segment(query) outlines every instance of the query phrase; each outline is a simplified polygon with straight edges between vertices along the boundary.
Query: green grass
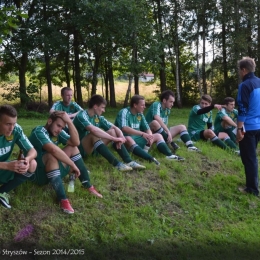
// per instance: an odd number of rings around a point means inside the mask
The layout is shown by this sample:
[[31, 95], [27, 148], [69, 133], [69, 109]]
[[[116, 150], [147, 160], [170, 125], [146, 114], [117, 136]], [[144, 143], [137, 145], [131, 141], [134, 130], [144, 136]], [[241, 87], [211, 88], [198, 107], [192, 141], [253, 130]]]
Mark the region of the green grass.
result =
[[[237, 186], [243, 186], [245, 182], [244, 172], [240, 157], [215, 147], [209, 143], [197, 142], [196, 146], [202, 150], [201, 154], [188, 152], [182, 142], [177, 143], [182, 147], [177, 153], [187, 159], [183, 162], [169, 162], [154, 147], [151, 152], [162, 164], [158, 167], [134, 158], [146, 165], [147, 169], [143, 171], [128, 173], [119, 173], [101, 157], [90, 157], [85, 161], [91, 173], [91, 181], [103, 195], [104, 199], [99, 199], [90, 195], [80, 187], [77, 180], [75, 193], [67, 194], [75, 211], [75, 215], [67, 215], [61, 212], [56, 202], [54, 192], [50, 186], [39, 187], [31, 183], [25, 183], [11, 193], [11, 211], [0, 207], [0, 231], [1, 259], [148, 259], [189, 259], [258, 259], [260, 252], [259, 243], [260, 221], [259, 199], [253, 196], [240, 194], [237, 190]], [[170, 125], [183, 123], [187, 125], [189, 109], [173, 109], [170, 119]], [[26, 119], [21, 118], [17, 121], [28, 135], [35, 125], [45, 124], [46, 119]], [[20, 242], [14, 242], [15, 234], [29, 224], [33, 224], [34, 232], [27, 238]], [[7, 255], [3, 255], [4, 249], [13, 250], [25, 250], [33, 252], [25, 258]], [[113, 122], [117, 111], [108, 109], [105, 116]], [[36, 255], [41, 249], [46, 253], [50, 252], [51, 256], [42, 256]], [[64, 249], [75, 249], [69, 253], [75, 255], [66, 255]], [[67, 189], [68, 179], [64, 178], [64, 183]], [[85, 249], [82, 256], [79, 249]]]

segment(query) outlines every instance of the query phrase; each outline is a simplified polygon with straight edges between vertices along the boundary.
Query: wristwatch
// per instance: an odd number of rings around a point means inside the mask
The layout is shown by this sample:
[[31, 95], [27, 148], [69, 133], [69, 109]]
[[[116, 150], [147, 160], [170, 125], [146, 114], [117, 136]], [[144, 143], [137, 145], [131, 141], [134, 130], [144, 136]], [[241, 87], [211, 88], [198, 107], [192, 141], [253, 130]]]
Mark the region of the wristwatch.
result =
[[243, 128], [242, 126], [241, 128], [237, 128], [237, 130], [241, 130], [242, 132]]

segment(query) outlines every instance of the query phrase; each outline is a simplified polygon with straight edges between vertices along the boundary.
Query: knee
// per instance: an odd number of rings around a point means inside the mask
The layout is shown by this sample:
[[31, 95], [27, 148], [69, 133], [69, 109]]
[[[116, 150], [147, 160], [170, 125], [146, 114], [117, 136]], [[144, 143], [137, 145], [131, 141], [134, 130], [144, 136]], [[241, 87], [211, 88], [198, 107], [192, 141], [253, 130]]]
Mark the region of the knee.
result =
[[153, 132], [159, 129], [161, 126], [158, 121], [154, 120], [149, 124], [149, 125], [152, 131]]
[[36, 159], [35, 161], [34, 159], [30, 162], [29, 169], [28, 168], [29, 172], [32, 172], [30, 173], [35, 172], [37, 165]]
[[179, 125], [180, 129], [180, 132], [185, 131], [187, 131], [187, 129], [185, 125]]
[[110, 130], [106, 131], [109, 135], [116, 137], [117, 136], [115, 130], [113, 129], [108, 129]]
[[155, 133], [154, 135], [153, 133], [154, 141], [158, 142], [156, 141], [164, 140], [161, 134]]

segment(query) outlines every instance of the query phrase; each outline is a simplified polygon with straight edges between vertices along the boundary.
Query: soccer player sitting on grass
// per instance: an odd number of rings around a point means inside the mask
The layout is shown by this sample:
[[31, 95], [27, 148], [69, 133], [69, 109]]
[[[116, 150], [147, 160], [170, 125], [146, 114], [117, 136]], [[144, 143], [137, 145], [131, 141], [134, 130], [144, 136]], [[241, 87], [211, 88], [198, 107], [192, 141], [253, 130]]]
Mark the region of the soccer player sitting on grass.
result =
[[54, 103], [50, 110], [50, 114], [54, 112], [55, 111], [65, 111], [68, 115], [70, 119], [73, 119], [79, 111], [83, 110], [76, 102], [72, 101], [73, 92], [71, 88], [67, 87], [65, 87], [61, 89], [61, 93], [62, 101], [58, 101]]
[[171, 109], [174, 105], [175, 99], [174, 93], [170, 90], [165, 90], [167, 91], [162, 92], [160, 96], [160, 102], [158, 101], [154, 102], [149, 108], [147, 113], [145, 117], [153, 133], [158, 133], [162, 135], [166, 143], [170, 143], [175, 153], [175, 151], [180, 147], [173, 142], [173, 138], [179, 134], [182, 141], [183, 141], [189, 151], [195, 151], [199, 152], [198, 148], [194, 146], [188, 133], [187, 129], [185, 125], [178, 125], [168, 128], [168, 120], [170, 113]]
[[[91, 154], [95, 150], [105, 158], [110, 163], [120, 171], [128, 171], [134, 169], [145, 169], [146, 167], [132, 160], [127, 150], [124, 145], [125, 141], [125, 137], [120, 129], [107, 120], [105, 118], [102, 114], [105, 110], [106, 104], [106, 100], [102, 96], [98, 95], [93, 95], [89, 101], [89, 107], [88, 109], [77, 114], [73, 121], [74, 124], [79, 134], [81, 142], [79, 148], [82, 155]], [[113, 147], [119, 155], [123, 160], [125, 164], [119, 162], [115, 156], [111, 153], [107, 146], [110, 142], [113, 142]]]
[[[188, 125], [188, 131], [193, 141], [204, 140], [210, 140], [213, 144], [223, 149], [227, 149], [228, 147], [232, 149], [236, 149], [236, 145], [230, 138], [227, 133], [221, 132], [217, 135], [216, 135], [213, 129], [212, 120], [212, 109], [216, 108], [221, 111], [222, 105], [217, 104], [211, 105], [213, 99], [208, 95], [206, 94], [201, 97], [199, 104], [194, 106], [190, 112], [189, 116]], [[208, 129], [204, 129], [207, 124]]]
[[[11, 208], [9, 201], [9, 192], [14, 189], [21, 184], [29, 179], [29, 177], [33, 176], [37, 165], [34, 159], [37, 154], [35, 150], [30, 142], [24, 134], [22, 129], [17, 123], [17, 112], [14, 107], [8, 105], [0, 106], [0, 184], [2, 184], [0, 187], [0, 202], [3, 206], [7, 208]], [[15, 143], [24, 152], [25, 156], [23, 162], [15, 160], [10, 161], [8, 160], [12, 153]]]
[[141, 157], [145, 159], [144, 154], [139, 151], [145, 147], [149, 147], [153, 144], [156, 143], [157, 148], [162, 154], [166, 155], [166, 158], [171, 160], [182, 161], [185, 159], [173, 154], [165, 142], [161, 134], [155, 133], [153, 134], [143, 114], [145, 107], [145, 100], [143, 96], [138, 95], [134, 95], [131, 99], [130, 103], [130, 107], [120, 110], [116, 118], [115, 124], [122, 130], [126, 138], [126, 147], [136, 155]]
[[237, 126], [236, 122], [237, 122], [238, 111], [235, 107], [235, 99], [231, 97], [226, 97], [224, 100], [224, 107], [219, 111], [218, 112], [214, 121], [214, 131], [217, 136], [220, 132], [224, 132], [227, 133], [233, 142], [236, 143], [236, 136], [233, 131]]
[[[81, 156], [77, 147], [79, 144], [79, 139], [77, 131], [68, 115], [64, 112], [60, 111], [56, 111], [50, 115], [45, 126], [38, 126], [32, 130], [29, 139], [37, 151], [37, 162], [38, 166], [35, 175], [35, 177], [30, 179], [40, 185], [46, 184], [50, 182], [55, 191], [62, 210], [66, 213], [72, 214], [74, 211], [66, 195], [62, 180], [67, 174], [72, 173], [81, 181], [83, 187], [90, 193], [98, 197], [102, 198], [102, 195], [98, 193], [90, 182], [88, 171]], [[70, 134], [69, 136], [63, 129], [67, 123]], [[60, 144], [66, 145], [62, 150], [58, 145]]]

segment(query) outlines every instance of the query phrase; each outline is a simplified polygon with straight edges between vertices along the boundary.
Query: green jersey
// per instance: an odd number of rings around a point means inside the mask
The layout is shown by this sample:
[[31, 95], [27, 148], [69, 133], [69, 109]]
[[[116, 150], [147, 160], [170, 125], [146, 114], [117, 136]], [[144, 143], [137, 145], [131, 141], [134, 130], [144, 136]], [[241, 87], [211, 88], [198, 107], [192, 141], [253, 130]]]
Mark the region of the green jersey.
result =
[[104, 131], [108, 131], [112, 126], [113, 124], [106, 120], [104, 116], [101, 116], [95, 115], [91, 117], [89, 115], [87, 110], [79, 112], [73, 120], [73, 123], [78, 131], [80, 140], [86, 135], [90, 133], [89, 132], [86, 128], [87, 126], [92, 125], [93, 125], [104, 130]]
[[57, 111], [64, 111], [68, 114], [73, 114], [79, 111], [83, 110], [76, 102], [72, 102], [67, 106], [64, 105], [63, 101], [58, 101], [54, 103], [51, 109]]
[[42, 158], [43, 154], [44, 154], [48, 151], [44, 150], [43, 145], [50, 143], [52, 143], [58, 146], [60, 144], [66, 145], [68, 140], [70, 139], [70, 137], [63, 129], [58, 136], [51, 136], [50, 134], [44, 126], [36, 126], [32, 131], [30, 137], [29, 135], [29, 139], [33, 145], [37, 152], [37, 161]]
[[191, 136], [192, 136], [196, 133], [205, 130], [205, 127], [207, 123], [212, 123], [212, 111], [209, 112], [204, 114], [199, 115], [198, 116], [197, 111], [201, 109], [200, 105], [195, 105], [190, 112], [189, 116], [188, 125], [188, 131]]
[[147, 122], [150, 124], [154, 119], [155, 114], [156, 115], [160, 116], [162, 120], [165, 125], [168, 125], [168, 117], [170, 114], [170, 109], [166, 108], [164, 110], [160, 102], [156, 101], [158, 102], [154, 102], [149, 108], [147, 113], [145, 117]]
[[[223, 128], [221, 124], [222, 123], [222, 119], [224, 116], [228, 116], [229, 117], [235, 122], [236, 122], [238, 114], [238, 110], [234, 109], [234, 110], [230, 112], [226, 111], [225, 107], [224, 109], [223, 107], [220, 111], [219, 110], [214, 121], [214, 129], [216, 133], [222, 132], [223, 130]], [[234, 129], [233, 125], [232, 128]]]
[[17, 144], [19, 148], [25, 152], [26, 154], [30, 149], [34, 148], [33, 147], [31, 143], [28, 139], [23, 132], [22, 128], [17, 124], [15, 124], [15, 126], [13, 130], [11, 135], [9, 136], [0, 135], [0, 161], [3, 162], [7, 161], [11, 155], [12, 152], [15, 144]]
[[[121, 129], [126, 126], [139, 131], [145, 131], [149, 129], [151, 129], [150, 128], [143, 114], [142, 113], [132, 114], [130, 108], [130, 107], [122, 109], [121, 109], [117, 115], [115, 123], [115, 125]], [[128, 135], [126, 134], [124, 133], [124, 135]]]

